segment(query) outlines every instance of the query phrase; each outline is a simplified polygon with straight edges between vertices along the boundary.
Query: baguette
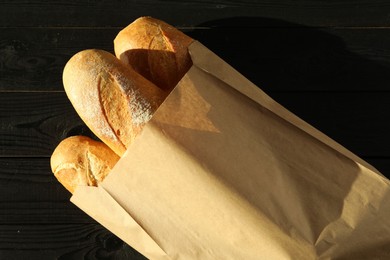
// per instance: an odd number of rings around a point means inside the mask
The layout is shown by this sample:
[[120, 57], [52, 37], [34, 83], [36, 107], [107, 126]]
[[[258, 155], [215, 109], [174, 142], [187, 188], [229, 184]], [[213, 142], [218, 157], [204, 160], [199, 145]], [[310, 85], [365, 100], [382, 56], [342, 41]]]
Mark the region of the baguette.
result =
[[188, 52], [188, 47], [194, 40], [179, 30], [160, 20], [146, 16], [137, 19], [119, 32], [114, 40], [114, 46], [115, 54], [123, 63], [132, 68], [146, 78], [165, 91], [170, 92], [189, 69], [192, 64], [191, 58]]
[[64, 140], [57, 146], [51, 157], [51, 168], [56, 178], [68, 190], [73, 193], [76, 187], [81, 185], [96, 186], [104, 179], [156, 110], [173, 88], [188, 70], [192, 64], [187, 48], [193, 40], [178, 30], [163, 22], [149, 17], [141, 17], [120, 32], [114, 40], [116, 57], [112, 54], [103, 50], [91, 49], [78, 52], [65, 65], [63, 73], [63, 83], [65, 91], [71, 103], [83, 121], [102, 142], [95, 141], [87, 137], [79, 136], [71, 137]]
[[96, 186], [101, 182], [102, 182], [117, 162], [120, 157], [111, 150], [108, 146], [103, 143], [84, 136], [72, 136], [61, 141], [55, 149], [50, 159], [51, 169], [57, 179], [67, 190], [73, 194], [77, 186]]
[[94, 49], [80, 51], [75, 55], [66, 63], [63, 73], [63, 82], [65, 91], [69, 99], [76, 111], [84, 122], [96, 136], [111, 148], [116, 153], [121, 156], [139, 133], [144, 125], [152, 116], [155, 111], [166, 97], [166, 93], [147, 80], [130, 68], [124, 65], [112, 54], [106, 51]]

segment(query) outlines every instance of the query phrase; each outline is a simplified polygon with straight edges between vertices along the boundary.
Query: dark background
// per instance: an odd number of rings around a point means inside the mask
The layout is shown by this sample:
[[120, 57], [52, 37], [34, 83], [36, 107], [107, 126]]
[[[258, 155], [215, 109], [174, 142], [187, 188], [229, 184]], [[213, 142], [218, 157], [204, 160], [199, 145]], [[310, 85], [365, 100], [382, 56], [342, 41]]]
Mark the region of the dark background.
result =
[[287, 0], [199, 1], [87, 1], [4, 1], [0, 1], [0, 259], [144, 259], [140, 255], [68, 201], [71, 195], [52, 176], [49, 162], [52, 151], [61, 140], [74, 134], [91, 134], [73, 109], [64, 92], [61, 79], [63, 66], [74, 53], [87, 48], [99, 48], [113, 52], [113, 39], [119, 31], [140, 16], [149, 15], [166, 21], [203, 43], [284, 106], [370, 163], [385, 175], [390, 177], [390, 2], [373, 0], [348, 1], [292, 1]]

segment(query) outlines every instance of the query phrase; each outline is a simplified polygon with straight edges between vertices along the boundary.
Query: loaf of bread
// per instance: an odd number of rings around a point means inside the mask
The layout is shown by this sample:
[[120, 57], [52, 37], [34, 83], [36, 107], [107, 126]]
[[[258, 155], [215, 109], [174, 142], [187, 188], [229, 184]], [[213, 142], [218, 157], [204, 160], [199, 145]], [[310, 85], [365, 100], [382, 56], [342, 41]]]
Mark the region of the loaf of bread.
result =
[[69, 191], [73, 193], [77, 186], [96, 186], [101, 182], [102, 182], [120, 158], [117, 154], [112, 151], [108, 146], [103, 143], [84, 136], [73, 136], [65, 139], [59, 143], [52, 154], [50, 162], [52, 171], [59, 182]]
[[56, 178], [73, 194], [76, 187], [81, 185], [95, 186], [102, 181], [139, 133], [169, 93], [191, 66], [192, 62], [187, 49], [192, 39], [173, 27], [161, 21], [148, 17], [142, 17], [132, 23], [118, 34], [114, 41], [116, 56], [106, 51], [95, 49], [84, 50], [75, 54], [66, 64], [63, 73], [63, 83], [65, 91], [71, 103], [83, 121], [102, 142], [95, 141], [87, 137], [79, 136], [71, 137], [64, 140], [56, 147], [51, 158], [51, 168]]
[[188, 51], [188, 47], [194, 40], [174, 27], [160, 20], [150, 17], [140, 17], [119, 32], [114, 40], [114, 45], [115, 55], [124, 63], [129, 66], [162, 89], [169, 92], [175, 87], [178, 82], [190, 68], [192, 64], [191, 58]]
[[67, 63], [63, 72], [63, 82], [66, 94], [75, 109], [81, 118], [94, 134], [112, 149], [116, 153], [120, 156], [125, 152], [127, 148], [139, 133], [144, 125], [152, 116], [155, 111], [163, 101], [167, 94], [161, 90], [136, 72], [121, 62], [112, 54], [106, 51], [94, 49], [84, 50], [74, 55]]

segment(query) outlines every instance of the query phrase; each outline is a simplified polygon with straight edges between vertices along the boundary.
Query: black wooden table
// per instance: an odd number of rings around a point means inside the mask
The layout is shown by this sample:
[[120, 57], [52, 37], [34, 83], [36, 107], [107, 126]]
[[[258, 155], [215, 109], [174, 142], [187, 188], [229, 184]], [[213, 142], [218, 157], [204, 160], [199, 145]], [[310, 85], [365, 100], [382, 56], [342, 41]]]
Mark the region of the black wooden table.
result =
[[54, 148], [63, 139], [71, 135], [91, 133], [74, 111], [63, 90], [61, 75], [64, 65], [73, 54], [86, 48], [98, 48], [113, 52], [113, 39], [121, 29], [140, 16], [149, 15], [172, 24], [211, 49], [281, 104], [376, 167], [386, 176], [390, 176], [390, 2], [373, 0], [347, 1], [301, 1], [283, 0], [271, 1], [255, 0], [233, 1], [134, 1], [59, 1], [55, 4], [48, 1], [18, 1], [0, 1], [0, 259], [142, 259], [144, 258], [68, 201], [71, 195], [56, 181], [50, 170], [49, 159]]

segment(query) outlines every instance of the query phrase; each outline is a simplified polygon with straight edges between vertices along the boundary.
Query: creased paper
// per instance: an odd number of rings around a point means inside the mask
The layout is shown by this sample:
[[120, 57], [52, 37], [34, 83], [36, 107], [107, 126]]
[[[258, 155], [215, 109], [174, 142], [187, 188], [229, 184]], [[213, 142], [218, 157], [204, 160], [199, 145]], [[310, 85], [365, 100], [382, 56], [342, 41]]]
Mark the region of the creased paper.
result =
[[183, 78], [99, 188], [83, 187], [78, 188], [72, 199], [75, 204], [144, 255], [151, 259], [361, 259], [387, 259], [390, 255], [390, 194], [389, 181], [374, 168], [349, 151], [283, 108], [227, 64], [199, 43], [195, 42], [189, 47], [194, 64], [190, 70]]

